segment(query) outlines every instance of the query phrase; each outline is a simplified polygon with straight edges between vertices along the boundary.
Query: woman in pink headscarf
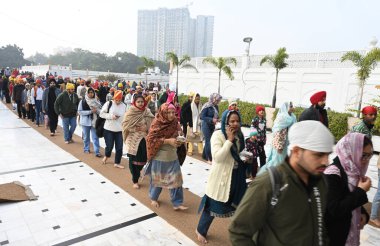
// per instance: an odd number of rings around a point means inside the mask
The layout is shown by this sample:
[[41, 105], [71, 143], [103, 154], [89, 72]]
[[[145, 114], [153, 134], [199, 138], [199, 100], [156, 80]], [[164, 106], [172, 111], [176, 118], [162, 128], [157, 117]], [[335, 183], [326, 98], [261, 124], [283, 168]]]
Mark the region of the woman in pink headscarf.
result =
[[175, 92], [170, 92], [166, 102], [167, 103], [173, 104], [175, 107], [175, 113], [178, 121], [180, 121], [181, 109], [181, 107], [178, 101], [178, 97]]
[[370, 178], [365, 176], [368, 166], [370, 160], [373, 155], [373, 145], [370, 139], [363, 134], [359, 133], [350, 133], [345, 136], [337, 143], [336, 148], [337, 156], [329, 167], [325, 171], [329, 188], [328, 192], [327, 209], [326, 217], [328, 234], [330, 239], [330, 245], [338, 246], [343, 245], [356, 246], [360, 244], [360, 231], [369, 219], [369, 215], [362, 206], [368, 202], [367, 193], [371, 186], [371, 182]]

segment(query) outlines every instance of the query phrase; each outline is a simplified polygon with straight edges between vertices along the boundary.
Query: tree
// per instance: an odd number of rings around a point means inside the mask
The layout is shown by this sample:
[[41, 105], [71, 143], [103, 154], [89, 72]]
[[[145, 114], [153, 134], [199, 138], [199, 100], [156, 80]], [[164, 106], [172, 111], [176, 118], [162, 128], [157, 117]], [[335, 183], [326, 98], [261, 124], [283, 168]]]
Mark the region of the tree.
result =
[[284, 68], [288, 66], [288, 65], [285, 61], [289, 56], [286, 52], [286, 48], [284, 47], [278, 49], [276, 54], [274, 56], [270, 55], [268, 55], [262, 58], [262, 60], [260, 62], [260, 66], [265, 63], [269, 63], [270, 65], [276, 69], [276, 74], [275, 83], [274, 92], [272, 100], [272, 108], [275, 108], [276, 102], [277, 87], [278, 77], [279, 71]]
[[10, 45], [2, 46], [0, 49], [0, 66], [2, 67], [6, 67], [8, 66], [12, 68], [17, 68], [26, 65], [30, 65], [30, 62], [24, 59], [24, 56], [23, 49], [14, 44], [15, 45]]
[[109, 74], [107, 75], [100, 75], [96, 78], [99, 80], [105, 81], [109, 81], [113, 82], [119, 79], [120, 79], [120, 77], [114, 74]]
[[182, 68], [191, 68], [198, 72], [197, 68], [188, 62], [191, 60], [190, 56], [186, 55], [184, 55], [180, 60], [175, 52], [167, 52], [166, 55], [167, 61], [169, 61], [173, 64], [173, 68], [176, 67], [177, 67], [176, 86], [176, 93], [178, 96], [178, 80], [179, 70]]
[[220, 94], [220, 88], [221, 76], [222, 70], [230, 80], [234, 80], [234, 78], [232, 70], [228, 65], [231, 64], [237, 65], [237, 61], [235, 58], [229, 57], [225, 58], [221, 57], [217, 58], [211, 57], [206, 57], [208, 58], [204, 58], [202, 62], [204, 64], [210, 64], [214, 66], [218, 69], [219, 73], [218, 72], [219, 77], [218, 82], [218, 94]]
[[358, 69], [357, 71], [357, 75], [359, 82], [359, 101], [358, 105], [357, 118], [358, 116], [359, 118], [361, 109], [363, 93], [365, 84], [371, 73], [375, 68], [377, 64], [380, 60], [380, 49], [378, 48], [374, 48], [363, 56], [359, 52], [355, 51], [351, 51], [344, 54], [341, 59], [341, 62], [347, 61], [351, 61]]
[[142, 62], [143, 60], [144, 65], [137, 68], [138, 73], [142, 73], [145, 72], [146, 84], [147, 86], [148, 84], [147, 77], [148, 73], [148, 69], [150, 68], [154, 68], [155, 63], [154, 62], [152, 59], [148, 58], [143, 56], [144, 57], [141, 57]]

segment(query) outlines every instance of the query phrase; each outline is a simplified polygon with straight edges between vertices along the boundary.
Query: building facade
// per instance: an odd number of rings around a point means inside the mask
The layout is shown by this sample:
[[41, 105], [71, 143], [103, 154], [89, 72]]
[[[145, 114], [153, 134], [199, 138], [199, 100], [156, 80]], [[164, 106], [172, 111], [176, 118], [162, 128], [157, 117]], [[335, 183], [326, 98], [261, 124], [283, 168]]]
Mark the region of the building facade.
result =
[[212, 49], [214, 20], [214, 16], [199, 16], [195, 19], [191, 19], [189, 10], [186, 8], [181, 8], [173, 9], [161, 8], [157, 10], [138, 10], [137, 56], [145, 56], [157, 60], [164, 61], [166, 52], [174, 52], [180, 57], [184, 55], [197, 56], [212, 56]]

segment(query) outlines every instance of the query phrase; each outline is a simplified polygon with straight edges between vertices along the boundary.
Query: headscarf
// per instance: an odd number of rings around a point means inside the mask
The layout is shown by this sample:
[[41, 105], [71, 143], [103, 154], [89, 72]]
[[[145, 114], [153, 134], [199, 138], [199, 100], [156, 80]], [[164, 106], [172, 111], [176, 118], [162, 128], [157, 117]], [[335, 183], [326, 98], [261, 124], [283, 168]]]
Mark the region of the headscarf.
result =
[[[87, 105], [91, 108], [96, 108], [97, 110], [101, 110], [102, 106], [98, 99], [96, 97], [95, 92], [93, 88], [90, 88], [86, 91], [85, 98]], [[91, 90], [94, 94], [94, 97], [92, 98], [89, 97], [88, 94]]]
[[199, 96], [199, 94], [195, 94], [197, 95], [194, 95], [190, 106], [191, 106], [192, 117], [193, 125], [193, 133], [200, 132], [200, 126], [199, 122], [200, 120], [200, 116], [202, 105], [200, 101], [197, 107], [195, 100], [196, 96]]
[[125, 143], [125, 141], [129, 133], [130, 129], [137, 126], [141, 124], [144, 119], [145, 119], [148, 128], [149, 130], [149, 128], [154, 117], [154, 116], [146, 107], [146, 102], [143, 107], [144, 108], [138, 108], [135, 103], [137, 98], [144, 98], [141, 96], [137, 96], [133, 103], [133, 104], [125, 114], [124, 117], [122, 124], [123, 132], [123, 139]]
[[[141, 111], [145, 111], [147, 104], [147, 102], [142, 95], [140, 95], [136, 94], [132, 103], [133, 106], [137, 109]], [[142, 98], [144, 102], [144, 103], [143, 107], [139, 108], [138, 106], [137, 108], [136, 102], [138, 98]]]
[[150, 127], [150, 129], [146, 139], [147, 141], [147, 150], [148, 160], [152, 160], [156, 155], [160, 148], [163, 144], [165, 139], [176, 137], [178, 136], [178, 131], [177, 127], [178, 125], [178, 121], [176, 117], [171, 121], [168, 120], [166, 115], [170, 107], [175, 109], [173, 105], [168, 103], [164, 103], [159, 109], [157, 114]]
[[216, 93], [212, 93], [209, 98], [209, 101], [202, 106], [201, 112], [205, 109], [210, 108], [208, 107], [213, 107], [214, 109], [214, 118], [219, 118], [218, 111], [215, 107], [216, 106], [216, 102], [221, 100], [222, 98], [222, 96], [220, 94]]
[[[340, 162], [343, 168], [347, 175], [348, 181], [348, 186], [350, 191], [353, 191], [357, 185], [361, 177], [364, 177], [367, 171], [369, 162], [364, 167], [361, 163], [361, 158], [362, 156], [364, 139], [365, 135], [360, 133], [355, 132], [353, 133], [349, 133], [342, 138], [336, 145], [336, 152]], [[361, 208], [359, 207], [352, 211], [352, 216], [350, 229], [349, 234], [347, 238], [346, 244], [351, 245], [359, 245], [360, 239], [360, 230]], [[331, 165], [325, 170], [325, 174], [333, 174], [341, 176], [339, 168], [333, 165]]]
[[176, 92], [170, 92], [166, 101], [166, 103], [170, 103], [174, 104], [174, 99], [176, 94], [174, 93]]
[[289, 127], [294, 124], [297, 120], [296, 121], [296, 117], [292, 112], [290, 116], [289, 113], [289, 108], [290, 104], [289, 102], [285, 102], [281, 107], [278, 112], [276, 118], [274, 122], [274, 127], [273, 125], [272, 131], [273, 133], [278, 132], [279, 132], [284, 129]]

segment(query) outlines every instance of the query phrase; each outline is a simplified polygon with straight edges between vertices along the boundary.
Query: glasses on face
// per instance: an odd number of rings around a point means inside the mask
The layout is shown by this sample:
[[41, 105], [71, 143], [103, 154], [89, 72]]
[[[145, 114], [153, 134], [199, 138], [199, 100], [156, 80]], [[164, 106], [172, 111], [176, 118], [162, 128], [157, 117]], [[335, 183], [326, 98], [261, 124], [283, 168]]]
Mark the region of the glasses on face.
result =
[[367, 161], [371, 159], [373, 155], [373, 151], [372, 153], [366, 153], [364, 152], [361, 158], [362, 161]]

